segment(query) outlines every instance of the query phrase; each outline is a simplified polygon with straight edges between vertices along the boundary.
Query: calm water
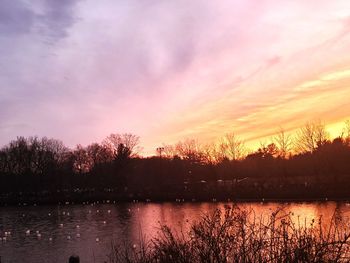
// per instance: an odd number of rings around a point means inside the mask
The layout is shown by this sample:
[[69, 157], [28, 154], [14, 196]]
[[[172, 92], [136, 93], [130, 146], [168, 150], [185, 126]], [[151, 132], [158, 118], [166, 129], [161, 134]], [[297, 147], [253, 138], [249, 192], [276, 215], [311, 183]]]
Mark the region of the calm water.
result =
[[[108, 253], [110, 252], [112, 240], [119, 242], [126, 240], [132, 244], [136, 243], [141, 235], [150, 238], [156, 235], [160, 224], [166, 224], [180, 231], [186, 231], [189, 227], [190, 223], [200, 218], [204, 213], [212, 211], [217, 207], [222, 208], [224, 203], [174, 203], [152, 204], [138, 203], [134, 204], [108, 204], [80, 205], [21, 207], [0, 207], [0, 235], [1, 239], [7, 238], [0, 241], [0, 254], [2, 262], [31, 262], [35, 263], [46, 262], [67, 262], [70, 255], [75, 254], [79, 255], [82, 262], [101, 262], [108, 261]], [[286, 211], [292, 212], [295, 217], [305, 218], [309, 220], [322, 216], [325, 221], [330, 220], [334, 214], [348, 221], [350, 214], [350, 206], [346, 203], [325, 202], [323, 203], [243, 203], [239, 205], [243, 208], [254, 210], [255, 215], [268, 216], [272, 210], [282, 207]]]

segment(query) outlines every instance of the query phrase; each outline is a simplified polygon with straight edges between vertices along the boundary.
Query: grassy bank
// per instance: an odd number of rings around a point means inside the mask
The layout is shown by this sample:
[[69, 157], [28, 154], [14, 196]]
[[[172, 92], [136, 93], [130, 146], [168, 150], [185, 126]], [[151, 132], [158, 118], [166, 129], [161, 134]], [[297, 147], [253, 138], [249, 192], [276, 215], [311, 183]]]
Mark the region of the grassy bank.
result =
[[162, 262], [260, 262], [350, 262], [350, 239], [349, 222], [340, 221], [335, 215], [326, 227], [322, 222], [322, 219], [308, 221], [301, 218], [295, 218], [289, 213], [279, 210], [272, 213], [268, 218], [254, 215], [253, 211], [245, 211], [233, 206], [229, 206], [222, 210], [217, 209], [214, 213], [205, 215], [199, 221], [192, 224], [189, 231], [185, 233], [176, 233], [165, 225], [161, 226], [158, 236], [148, 241], [142, 241], [138, 244], [127, 246], [112, 246], [110, 257], [110, 263], [125, 262], [135, 263]]

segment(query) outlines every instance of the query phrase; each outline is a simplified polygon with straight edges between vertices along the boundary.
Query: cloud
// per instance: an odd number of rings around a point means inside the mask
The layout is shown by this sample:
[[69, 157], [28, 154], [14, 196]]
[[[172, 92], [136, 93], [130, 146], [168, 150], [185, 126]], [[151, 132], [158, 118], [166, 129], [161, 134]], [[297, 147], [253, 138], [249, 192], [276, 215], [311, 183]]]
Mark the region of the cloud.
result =
[[18, 34], [28, 33], [33, 25], [35, 18], [35, 13], [27, 6], [21, 1], [3, 0], [1, 4], [0, 13], [0, 38], [5, 37], [9, 35]]
[[0, 104], [1, 127], [6, 127], [6, 133], [1, 134], [0, 143], [5, 143], [15, 134], [32, 135], [36, 134], [59, 138], [71, 145], [98, 141], [111, 132], [131, 132], [141, 135], [146, 151], [151, 151], [158, 143], [175, 141], [190, 136], [209, 141], [233, 129], [246, 138], [255, 139], [271, 133], [278, 126], [296, 127], [307, 118], [312, 118], [322, 113], [326, 122], [341, 119], [345, 115], [334, 109], [336, 105], [343, 105], [348, 95], [342, 71], [349, 69], [350, 40], [348, 32], [349, 1], [297, 1], [285, 3], [276, 0], [260, 1], [173, 1], [102, 1], [97, 4], [95, 0], [75, 1], [42, 0], [31, 2], [5, 0], [0, 11]]
[[74, 7], [77, 1], [75, 0], [62, 0], [64, 1], [46, 0], [38, 1], [30, 4], [22, 0], [17, 1], [3, 0], [1, 4], [0, 15], [0, 37], [4, 38], [16, 35], [28, 34], [38, 30], [38, 34], [52, 36], [56, 39], [66, 36], [66, 30], [74, 23], [73, 12]]
[[[46, 34], [50, 37], [54, 38], [56, 40], [67, 36], [67, 30], [76, 22], [78, 18], [74, 16], [74, 11], [76, 4], [80, 1], [76, 0], [62, 0], [58, 1], [54, 0], [45, 0], [42, 7], [44, 11], [43, 13], [37, 16], [38, 21], [41, 25], [40, 24], [39, 32]], [[41, 31], [41, 27], [45, 28], [46, 30]]]

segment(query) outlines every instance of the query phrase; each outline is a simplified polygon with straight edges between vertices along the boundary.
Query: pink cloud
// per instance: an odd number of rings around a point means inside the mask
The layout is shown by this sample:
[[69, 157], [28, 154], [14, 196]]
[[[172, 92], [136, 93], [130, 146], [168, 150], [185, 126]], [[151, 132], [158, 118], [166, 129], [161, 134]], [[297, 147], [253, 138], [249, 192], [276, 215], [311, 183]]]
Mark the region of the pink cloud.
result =
[[[27, 30], [23, 36], [1, 32], [0, 39], [9, 39], [0, 49], [0, 55], [6, 59], [6, 69], [0, 68], [0, 82], [4, 89], [0, 91], [2, 105], [16, 105], [16, 115], [2, 109], [0, 114], [3, 122], [0, 142], [5, 143], [17, 134], [30, 135], [35, 134], [52, 136], [62, 139], [72, 146], [78, 143], [86, 144], [92, 141], [99, 141], [112, 132], [132, 132], [141, 136], [146, 155], [152, 153], [154, 148], [164, 142], [174, 142], [185, 137], [197, 137], [202, 140], [212, 140], [229, 131], [235, 130], [247, 139], [258, 139], [271, 134], [280, 124], [292, 130], [306, 120], [322, 114], [328, 122], [339, 121], [349, 113], [347, 106], [342, 113], [336, 110], [336, 105], [344, 105], [344, 100], [350, 96], [347, 90], [347, 79], [334, 79], [327, 84], [298, 91], [297, 87], [305, 83], [319, 81], [322, 76], [350, 68], [349, 1], [303, 1], [283, 2], [275, 0], [268, 1], [187, 1], [165, 2], [151, 1], [146, 3], [134, 1], [123, 2], [105, 1], [98, 5], [93, 0], [86, 0], [61, 10], [62, 23], [65, 27], [57, 41], [51, 42], [46, 34], [37, 29], [46, 25], [44, 20], [30, 20], [34, 30]], [[44, 12], [42, 6], [32, 4], [29, 14]], [[54, 29], [57, 24], [50, 24]]]

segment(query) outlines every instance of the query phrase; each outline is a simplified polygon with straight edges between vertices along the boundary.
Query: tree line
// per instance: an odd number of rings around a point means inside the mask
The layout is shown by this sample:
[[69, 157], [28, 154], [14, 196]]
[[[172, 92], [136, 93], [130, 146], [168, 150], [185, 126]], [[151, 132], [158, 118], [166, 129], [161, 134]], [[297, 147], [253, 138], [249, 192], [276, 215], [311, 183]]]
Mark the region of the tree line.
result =
[[266, 192], [285, 193], [290, 189], [298, 189], [302, 192], [316, 191], [316, 195], [330, 189], [340, 192], [346, 183], [350, 181], [350, 124], [347, 120], [338, 137], [331, 139], [324, 124], [320, 122], [308, 122], [294, 134], [286, 133], [282, 128], [266, 143], [262, 143], [256, 151], [248, 150], [243, 140], [234, 133], [227, 134], [216, 143], [200, 144], [196, 139], [187, 139], [172, 145], [165, 144], [157, 148], [153, 157], [140, 157], [140, 138], [133, 134], [111, 134], [100, 143], [93, 143], [85, 147], [78, 145], [73, 149], [69, 149], [61, 141], [44, 137], [18, 137], [0, 149], [0, 189], [3, 196], [17, 200], [22, 195], [26, 197], [52, 194], [66, 196], [76, 192], [92, 195], [98, 193], [102, 196], [108, 193], [119, 198], [154, 197], [160, 199], [169, 195], [174, 196], [185, 195], [194, 197], [199, 196], [212, 196], [216, 193], [237, 193], [247, 197]]

